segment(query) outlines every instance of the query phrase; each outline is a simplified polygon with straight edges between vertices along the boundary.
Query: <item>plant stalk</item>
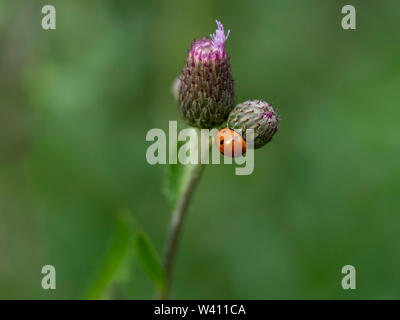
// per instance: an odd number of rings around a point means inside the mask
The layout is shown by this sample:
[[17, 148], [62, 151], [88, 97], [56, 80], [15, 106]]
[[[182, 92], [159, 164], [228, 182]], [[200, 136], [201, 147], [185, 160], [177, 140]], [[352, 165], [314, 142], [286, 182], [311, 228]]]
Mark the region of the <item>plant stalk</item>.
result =
[[190, 177], [188, 182], [186, 185], [182, 195], [172, 215], [169, 232], [169, 236], [164, 259], [164, 267], [166, 278], [166, 284], [163, 290], [160, 294], [160, 299], [167, 299], [171, 284], [174, 261], [183, 224], [186, 214], [189, 205], [197, 185], [200, 179], [205, 166], [204, 164], [195, 164], [190, 173]]

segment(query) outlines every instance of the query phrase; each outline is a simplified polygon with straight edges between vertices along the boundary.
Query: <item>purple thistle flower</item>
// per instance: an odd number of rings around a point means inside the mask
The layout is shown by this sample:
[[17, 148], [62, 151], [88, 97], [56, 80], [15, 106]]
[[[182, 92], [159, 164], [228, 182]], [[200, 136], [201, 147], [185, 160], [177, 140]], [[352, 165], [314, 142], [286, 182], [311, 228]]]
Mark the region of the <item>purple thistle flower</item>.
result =
[[190, 50], [190, 54], [192, 58], [201, 61], [205, 61], [214, 59], [218, 60], [226, 57], [225, 42], [228, 38], [230, 31], [229, 29], [228, 32], [226, 36], [225, 36], [223, 24], [217, 20], [216, 21], [218, 28], [215, 34], [210, 34], [211, 40], [205, 37], [200, 40], [194, 42]]
[[217, 20], [216, 21], [218, 28], [215, 34], [212, 34], [210, 35], [212, 42], [213, 47], [218, 49], [223, 47], [225, 43], [225, 42], [228, 38], [230, 33], [230, 31], [229, 29], [226, 36], [225, 36], [223, 24]]
[[188, 53], [185, 66], [182, 71], [179, 95], [179, 106], [183, 117], [186, 121], [190, 125], [202, 128], [210, 128], [218, 126], [224, 122], [233, 108], [236, 100], [234, 86], [229, 58], [226, 51], [225, 43], [229, 35], [230, 31], [225, 35], [224, 28], [221, 22], [217, 21], [218, 28], [215, 33], [211, 35], [211, 40], [206, 37], [199, 40], [194, 40]]

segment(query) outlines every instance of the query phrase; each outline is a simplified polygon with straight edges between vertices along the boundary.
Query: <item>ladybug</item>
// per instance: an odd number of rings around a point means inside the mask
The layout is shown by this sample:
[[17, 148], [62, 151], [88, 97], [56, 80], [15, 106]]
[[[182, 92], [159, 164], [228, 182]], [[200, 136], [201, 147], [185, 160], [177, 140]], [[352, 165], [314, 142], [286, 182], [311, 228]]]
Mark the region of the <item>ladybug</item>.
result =
[[220, 129], [216, 137], [216, 144], [220, 152], [226, 156], [234, 157], [238, 157], [242, 155], [246, 152], [246, 143], [244, 139], [235, 131], [228, 128]]

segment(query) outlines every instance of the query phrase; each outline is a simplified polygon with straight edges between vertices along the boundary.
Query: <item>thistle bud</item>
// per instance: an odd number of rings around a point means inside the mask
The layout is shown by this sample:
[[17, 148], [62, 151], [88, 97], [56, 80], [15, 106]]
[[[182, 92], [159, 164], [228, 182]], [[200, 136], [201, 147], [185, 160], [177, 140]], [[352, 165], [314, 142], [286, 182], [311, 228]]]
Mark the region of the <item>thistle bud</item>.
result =
[[246, 129], [254, 129], [254, 148], [256, 149], [262, 147], [270, 141], [278, 129], [278, 124], [280, 119], [276, 111], [271, 104], [261, 100], [249, 100], [237, 105], [230, 114], [227, 123], [229, 128], [236, 130], [241, 130], [242, 137], [246, 140]]
[[230, 30], [225, 36], [223, 25], [217, 20], [218, 29], [215, 34], [211, 35], [211, 39], [205, 38], [193, 42], [188, 54], [185, 65], [180, 78], [181, 82], [179, 93], [179, 106], [181, 114], [187, 123], [193, 126], [201, 128], [213, 128], [223, 123], [227, 118], [235, 103], [234, 82], [232, 78], [231, 68], [228, 56], [226, 52], [225, 43], [229, 35]]

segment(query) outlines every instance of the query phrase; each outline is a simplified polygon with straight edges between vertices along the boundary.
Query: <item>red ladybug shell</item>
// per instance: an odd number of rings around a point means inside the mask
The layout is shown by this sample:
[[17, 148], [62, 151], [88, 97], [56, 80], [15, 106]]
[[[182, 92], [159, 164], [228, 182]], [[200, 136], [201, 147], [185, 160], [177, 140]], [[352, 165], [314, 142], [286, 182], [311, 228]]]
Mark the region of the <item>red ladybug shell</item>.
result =
[[228, 128], [220, 129], [216, 137], [216, 144], [220, 152], [226, 156], [234, 157], [238, 157], [246, 152], [246, 143], [244, 139], [235, 131]]

